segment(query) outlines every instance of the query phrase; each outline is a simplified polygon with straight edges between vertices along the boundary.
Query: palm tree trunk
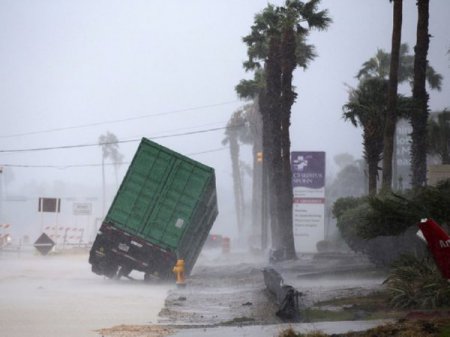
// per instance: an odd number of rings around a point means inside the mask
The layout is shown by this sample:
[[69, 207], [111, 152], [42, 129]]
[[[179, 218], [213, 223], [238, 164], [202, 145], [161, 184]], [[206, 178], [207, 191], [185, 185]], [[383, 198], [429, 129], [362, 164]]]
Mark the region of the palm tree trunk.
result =
[[281, 46], [281, 70], [282, 74], [281, 85], [281, 147], [282, 169], [282, 176], [281, 191], [279, 207], [280, 219], [280, 225], [287, 259], [296, 258], [293, 228], [293, 202], [292, 179], [290, 156], [290, 135], [289, 131], [290, 125], [291, 108], [295, 101], [296, 94], [293, 90], [292, 85], [293, 72], [296, 66], [295, 44], [296, 44], [294, 32], [290, 25], [284, 31]]
[[281, 195], [281, 187], [282, 167], [281, 158], [280, 113], [281, 74], [280, 55], [280, 39], [275, 35], [270, 38], [268, 57], [266, 63], [267, 67], [266, 72], [266, 82], [268, 117], [269, 122], [271, 143], [269, 169], [270, 174], [269, 178], [271, 199], [270, 205], [271, 213], [271, 222], [272, 246], [275, 250], [279, 250], [283, 248], [283, 238], [280, 229], [280, 217], [278, 203], [282, 201], [277, 197]]
[[235, 205], [236, 217], [239, 234], [242, 234], [243, 226], [243, 216], [242, 211], [243, 207], [242, 206], [243, 202], [242, 193], [242, 186], [240, 170], [239, 159], [239, 146], [236, 135], [233, 131], [230, 135], [230, 153], [232, 164], [233, 186], [234, 187]]
[[411, 118], [412, 132], [411, 160], [412, 178], [412, 186], [416, 188], [426, 185], [426, 161], [427, 139], [428, 102], [428, 94], [426, 90], [426, 78], [427, 56], [429, 45], [429, 35], [428, 31], [429, 17], [429, 0], [417, 0], [418, 12], [417, 39], [415, 48], [413, 94], [414, 107]]
[[275, 203], [275, 198], [271, 191], [270, 179], [271, 175], [272, 147], [273, 147], [271, 134], [271, 122], [269, 116], [269, 110], [265, 91], [260, 93], [258, 98], [259, 106], [262, 119], [262, 143], [263, 153], [262, 176], [262, 186], [261, 190], [262, 194], [261, 227], [262, 236], [261, 241], [262, 249], [267, 249], [269, 242], [269, 224], [272, 228], [272, 223], [276, 222], [276, 211], [273, 206]]
[[391, 191], [392, 183], [392, 173], [394, 142], [395, 131], [397, 116], [397, 100], [398, 78], [399, 60], [401, 39], [402, 23], [402, 0], [394, 0], [393, 19], [393, 24], [392, 41], [390, 67], [389, 82], [387, 100], [387, 111], [385, 128], [384, 133], [383, 167], [382, 180], [382, 191]]
[[382, 126], [377, 121], [373, 121], [367, 124], [364, 128], [363, 137], [364, 154], [368, 167], [368, 195], [375, 195], [377, 192], [377, 183], [379, 167], [380, 158], [383, 147], [383, 143], [382, 130], [381, 131]]
[[258, 158], [258, 153], [263, 151], [262, 142], [262, 122], [259, 108], [258, 99], [255, 99], [252, 108], [252, 122], [251, 127], [253, 138], [253, 168], [252, 191], [252, 224], [254, 237], [260, 237], [259, 245], [263, 251], [267, 248], [267, 234], [263, 229], [264, 222], [262, 214], [263, 210], [263, 163]]

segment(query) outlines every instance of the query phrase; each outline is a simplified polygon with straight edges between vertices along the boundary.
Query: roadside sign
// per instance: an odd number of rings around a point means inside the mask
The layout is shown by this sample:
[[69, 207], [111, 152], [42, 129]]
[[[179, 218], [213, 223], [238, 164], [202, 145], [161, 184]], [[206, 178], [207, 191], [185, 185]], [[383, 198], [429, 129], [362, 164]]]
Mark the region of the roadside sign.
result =
[[55, 243], [47, 234], [43, 233], [36, 241], [34, 244], [34, 247], [43, 255], [47, 255], [55, 245]]
[[91, 215], [92, 213], [92, 203], [74, 203], [73, 206], [73, 214], [76, 215]]
[[59, 198], [39, 198], [38, 211], [39, 212], [60, 213], [61, 199]]

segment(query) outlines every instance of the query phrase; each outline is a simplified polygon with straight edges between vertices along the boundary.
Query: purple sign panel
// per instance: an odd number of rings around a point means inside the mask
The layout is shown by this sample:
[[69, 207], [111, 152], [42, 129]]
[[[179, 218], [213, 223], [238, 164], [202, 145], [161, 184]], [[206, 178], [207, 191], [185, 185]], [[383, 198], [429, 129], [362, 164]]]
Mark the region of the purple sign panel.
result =
[[292, 187], [305, 187], [314, 189], [323, 188], [325, 185], [325, 152], [292, 152], [291, 155], [292, 177]]

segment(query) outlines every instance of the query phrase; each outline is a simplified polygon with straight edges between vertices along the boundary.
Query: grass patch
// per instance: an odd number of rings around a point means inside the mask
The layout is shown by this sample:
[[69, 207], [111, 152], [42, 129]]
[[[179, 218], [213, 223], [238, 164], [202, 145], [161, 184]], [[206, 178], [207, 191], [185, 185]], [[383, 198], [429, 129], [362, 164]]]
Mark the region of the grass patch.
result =
[[345, 337], [407, 337], [450, 337], [450, 323], [446, 320], [440, 320], [414, 321], [404, 320], [399, 322], [379, 326], [366, 331], [356, 332], [350, 332], [342, 334], [336, 334], [330, 335], [319, 332], [313, 332], [304, 334], [295, 332], [292, 328], [282, 331], [279, 335], [279, 337]]
[[302, 318], [306, 322], [335, 321], [350, 320], [394, 319], [402, 317], [405, 313], [400, 310], [395, 310], [389, 307], [388, 293], [384, 292], [375, 292], [365, 296], [354, 296], [334, 299], [316, 303], [313, 307], [301, 311]]
[[229, 326], [240, 325], [249, 324], [255, 321], [255, 320], [256, 319], [243, 316], [241, 317], [237, 317], [231, 320], [220, 323], [219, 325], [225, 325], [223, 326], [231, 325]]

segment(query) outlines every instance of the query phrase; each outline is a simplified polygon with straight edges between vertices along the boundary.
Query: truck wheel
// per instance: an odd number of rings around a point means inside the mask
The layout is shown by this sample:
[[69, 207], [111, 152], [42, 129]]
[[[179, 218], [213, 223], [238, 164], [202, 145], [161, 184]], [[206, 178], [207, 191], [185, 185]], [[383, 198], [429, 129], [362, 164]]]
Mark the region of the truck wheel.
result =
[[116, 277], [118, 268], [118, 265], [115, 265], [109, 264], [105, 266], [104, 273], [105, 276], [112, 279]]
[[116, 278], [119, 279], [123, 276], [125, 277], [129, 277], [128, 276], [132, 270], [133, 269], [125, 266], [120, 266], [117, 273]]

